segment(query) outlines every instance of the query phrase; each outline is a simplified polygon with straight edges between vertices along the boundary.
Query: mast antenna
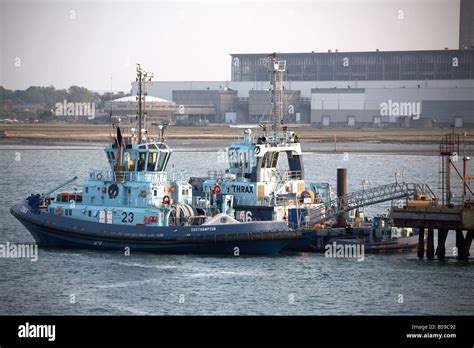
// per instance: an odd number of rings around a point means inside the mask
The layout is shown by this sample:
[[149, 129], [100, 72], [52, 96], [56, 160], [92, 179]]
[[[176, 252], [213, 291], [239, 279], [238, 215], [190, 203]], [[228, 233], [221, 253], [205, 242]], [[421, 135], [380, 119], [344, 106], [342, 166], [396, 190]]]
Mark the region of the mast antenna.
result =
[[142, 141], [143, 134], [142, 129], [142, 125], [144, 122], [143, 115], [146, 114], [146, 109], [144, 113], [143, 111], [145, 108], [146, 94], [147, 96], [146, 87], [146, 81], [150, 82], [153, 77], [153, 73], [147, 72], [142, 69], [141, 64], [137, 63], [137, 69], [136, 67], [137, 75], [136, 81], [138, 84], [138, 92], [137, 96], [138, 108], [138, 115], [137, 113], [138, 121], [138, 143], [139, 145]]
[[109, 121], [109, 135], [111, 138], [111, 139], [113, 138], [112, 131], [112, 118], [113, 108], [112, 103], [113, 97], [112, 80], [112, 76], [111, 74], [110, 81], [110, 98], [109, 100], [110, 104]]
[[277, 60], [276, 52], [261, 59], [262, 64], [267, 65], [271, 73], [271, 79], [270, 81], [271, 85], [270, 89], [271, 99], [270, 98], [272, 109], [273, 127], [273, 131], [276, 132], [279, 126], [283, 125], [283, 90], [284, 74], [286, 71], [286, 60]]

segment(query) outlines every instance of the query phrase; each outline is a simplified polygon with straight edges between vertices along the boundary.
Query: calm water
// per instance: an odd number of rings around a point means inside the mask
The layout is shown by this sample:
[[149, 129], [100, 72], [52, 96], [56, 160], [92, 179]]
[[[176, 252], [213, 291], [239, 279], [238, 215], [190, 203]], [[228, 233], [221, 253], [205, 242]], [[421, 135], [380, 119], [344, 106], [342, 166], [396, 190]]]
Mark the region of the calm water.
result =
[[[37, 263], [26, 259], [0, 259], [0, 314], [239, 314], [302, 315], [360, 314], [364, 315], [389, 314], [474, 314], [474, 305], [471, 294], [474, 283], [473, 262], [417, 260], [415, 253], [367, 255], [364, 261], [325, 258], [323, 254], [292, 253], [263, 257], [235, 257], [159, 255], [133, 252], [129, 257], [117, 252], [74, 251], [41, 249]], [[9, 214], [9, 207], [31, 192], [42, 192], [75, 175], [82, 179], [87, 178], [89, 168], [106, 168], [105, 154], [100, 150], [12, 150], [4, 148], [0, 150], [0, 242], [33, 242], [32, 236]], [[307, 180], [328, 181], [335, 186], [336, 167], [348, 167], [349, 191], [360, 189], [362, 180], [369, 180], [372, 186], [394, 181], [394, 172], [402, 172], [406, 181], [426, 182], [435, 190], [438, 185], [438, 158], [428, 156], [357, 154], [350, 154], [346, 161], [342, 155], [308, 154], [305, 158]], [[209, 169], [225, 169], [225, 163], [220, 163], [216, 152], [174, 152], [171, 164], [175, 170], [187, 169], [191, 176], [205, 175]], [[388, 204], [366, 209], [366, 214], [383, 213], [388, 209]], [[454, 239], [451, 233], [448, 239], [448, 250], [454, 246]], [[403, 303], [399, 303], [399, 295], [403, 295]], [[70, 303], [71, 296], [75, 297], [75, 303]]]

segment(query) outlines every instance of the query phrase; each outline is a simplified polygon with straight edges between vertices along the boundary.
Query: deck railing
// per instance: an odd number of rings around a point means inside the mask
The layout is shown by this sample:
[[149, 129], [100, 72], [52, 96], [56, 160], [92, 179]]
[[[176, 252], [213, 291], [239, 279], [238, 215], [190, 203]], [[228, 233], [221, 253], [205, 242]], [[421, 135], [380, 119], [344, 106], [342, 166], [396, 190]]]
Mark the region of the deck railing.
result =
[[311, 224], [321, 223], [340, 214], [344, 213], [357, 208], [361, 207], [404, 198], [408, 200], [410, 198], [416, 199], [420, 195], [427, 195], [427, 200], [436, 205], [438, 198], [427, 184], [396, 182], [354, 192], [332, 199], [330, 203], [324, 206], [310, 210], [309, 214], [308, 223]]

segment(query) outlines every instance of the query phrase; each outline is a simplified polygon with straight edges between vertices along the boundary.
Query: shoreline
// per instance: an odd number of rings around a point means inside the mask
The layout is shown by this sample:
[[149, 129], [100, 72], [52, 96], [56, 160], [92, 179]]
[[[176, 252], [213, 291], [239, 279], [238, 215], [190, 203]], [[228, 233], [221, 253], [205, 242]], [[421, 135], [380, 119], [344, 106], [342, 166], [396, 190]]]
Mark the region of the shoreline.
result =
[[[452, 131], [449, 129], [404, 129], [398, 128], [384, 129], [320, 129], [308, 127], [299, 127], [291, 128], [298, 136], [301, 142], [303, 151], [309, 153], [341, 154], [348, 153], [427, 155], [439, 155], [439, 143], [444, 135]], [[109, 125], [53, 123], [43, 123], [39, 124], [14, 124], [0, 125], [0, 150], [35, 150], [43, 148], [50, 149], [59, 147], [66, 150], [82, 150], [102, 148], [111, 141]], [[244, 129], [219, 125], [215, 126], [191, 127], [175, 126], [169, 127], [165, 135], [166, 142], [176, 151], [199, 152], [214, 152], [224, 149], [237, 139], [241, 137]], [[474, 136], [468, 135], [466, 149], [468, 153], [474, 153]], [[148, 137], [156, 137], [152, 129]], [[458, 129], [455, 131], [459, 133], [470, 130]], [[253, 130], [255, 134], [259, 134], [258, 130]], [[460, 144], [463, 149], [465, 144]], [[121, 127], [126, 130], [126, 126]]]
[[[400, 142], [382, 141], [378, 142], [370, 141], [350, 141], [338, 142], [334, 150], [334, 143], [326, 141], [315, 141], [311, 139], [300, 138], [303, 152], [308, 153], [331, 154], [342, 155], [346, 153], [377, 154], [398, 155], [402, 154], [407, 155], [420, 155], [433, 156], [439, 154], [439, 144], [432, 142]], [[31, 139], [23, 138], [0, 138], [0, 150], [102, 150], [108, 143], [107, 141], [50, 139], [52, 138], [35, 138]], [[211, 152], [222, 151], [231, 144], [234, 139], [210, 138], [212, 137], [200, 138], [186, 138], [174, 139], [170, 137], [166, 141], [172, 149], [177, 152]], [[474, 145], [470, 143], [467, 147], [468, 152], [474, 152]]]

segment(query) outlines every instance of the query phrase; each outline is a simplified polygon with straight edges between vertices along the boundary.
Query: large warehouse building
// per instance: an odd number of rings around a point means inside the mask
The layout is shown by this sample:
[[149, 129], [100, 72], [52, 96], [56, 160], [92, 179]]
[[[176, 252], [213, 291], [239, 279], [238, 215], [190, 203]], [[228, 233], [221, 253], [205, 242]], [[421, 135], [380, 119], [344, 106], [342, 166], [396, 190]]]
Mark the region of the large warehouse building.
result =
[[[278, 59], [287, 61], [287, 71], [285, 75], [284, 116], [285, 123], [302, 123], [325, 127], [434, 127], [439, 126], [474, 127], [474, 7], [471, 0], [461, 0], [459, 49], [452, 49], [421, 51], [362, 52], [284, 53], [278, 54]], [[268, 90], [270, 74], [267, 66], [262, 63], [262, 59], [269, 54], [231, 54], [231, 81], [152, 82], [148, 94], [176, 102], [176, 118], [182, 120], [220, 122], [255, 123], [267, 120], [271, 111], [270, 99]]]

